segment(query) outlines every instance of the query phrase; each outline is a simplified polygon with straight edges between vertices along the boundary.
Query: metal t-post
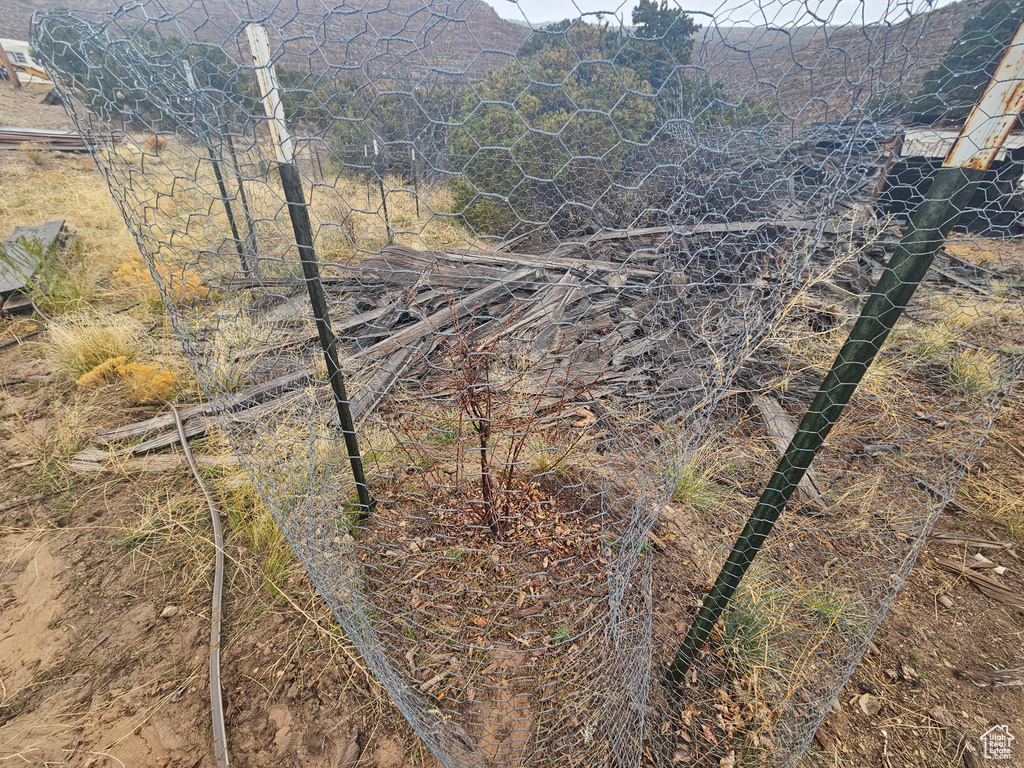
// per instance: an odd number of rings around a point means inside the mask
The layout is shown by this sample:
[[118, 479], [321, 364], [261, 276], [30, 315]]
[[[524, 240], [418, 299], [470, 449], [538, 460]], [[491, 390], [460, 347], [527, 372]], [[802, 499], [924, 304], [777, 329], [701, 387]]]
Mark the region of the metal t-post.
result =
[[414, 192], [417, 220], [420, 216], [419, 188], [417, 172], [416, 155], [415, 147], [411, 146], [410, 148], [411, 166], [412, 177]]
[[331, 328], [327, 301], [314, 248], [312, 229], [299, 171], [294, 162], [294, 143], [288, 132], [276, 76], [270, 57], [268, 38], [265, 28], [258, 24], [250, 24], [246, 28], [278, 161], [278, 167], [306, 283], [334, 397], [356, 487], [364, 515], [372, 514], [375, 503], [366, 483], [348, 396], [338, 358], [336, 345], [337, 339]]
[[[228, 149], [233, 171], [237, 180], [240, 199], [241, 204], [246, 221], [247, 231], [247, 251], [255, 263], [254, 265], [258, 271], [259, 266], [255, 223], [249, 206], [243, 178], [241, 173], [230, 130], [225, 129], [223, 135]], [[227, 121], [222, 113], [220, 116], [226, 127]]]
[[187, 61], [184, 70], [186, 79], [192, 92], [192, 96], [195, 118], [201, 125], [207, 148], [208, 153], [235, 245], [243, 272], [251, 278], [251, 273], [232, 209], [216, 152], [213, 143], [211, 130], [202, 109], [200, 93], [190, 65]]
[[677, 684], [683, 681], [697, 653], [704, 647], [714, 627], [804, 475], [920, 283], [963, 209], [967, 206], [980, 180], [998, 153], [1024, 105], [1024, 24], [1020, 26], [985, 92], [965, 124], [958, 139], [935, 178], [898, 247], [838, 355], [714, 584], [665, 674], [667, 683]]
[[384, 221], [386, 226], [387, 242], [389, 245], [393, 239], [393, 231], [391, 227], [387, 205], [387, 197], [383, 181], [383, 175], [378, 164], [379, 152], [377, 139], [373, 139], [374, 161], [374, 170], [378, 178], [380, 195]]

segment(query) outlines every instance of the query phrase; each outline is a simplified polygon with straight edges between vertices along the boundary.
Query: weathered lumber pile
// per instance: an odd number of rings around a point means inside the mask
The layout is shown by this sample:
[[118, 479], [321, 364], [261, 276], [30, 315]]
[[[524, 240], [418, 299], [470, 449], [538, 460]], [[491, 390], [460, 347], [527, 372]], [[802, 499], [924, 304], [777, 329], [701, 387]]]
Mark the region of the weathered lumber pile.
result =
[[0, 150], [7, 149], [13, 150], [22, 148], [27, 143], [33, 148], [54, 151], [79, 152], [88, 152], [92, 146], [108, 145], [116, 141], [112, 134], [91, 135], [87, 138], [77, 131], [65, 131], [5, 126], [0, 126]]
[[[501, 249], [439, 252], [394, 246], [352, 265], [326, 268], [323, 281], [332, 306], [331, 322], [347, 370], [356, 421], [362, 421], [396, 383], [424, 375], [430, 358], [457, 327], [472, 327], [477, 337], [500, 336], [522, 356], [549, 359], [564, 369], [550, 379], [586, 381], [585, 397], [643, 404], [650, 417], [672, 423], [714, 404], [731, 383], [747, 354], [772, 326], [808, 266], [844, 263], [807, 298], [816, 308], [845, 303], [852, 314], [895, 241], [896, 234], [844, 222], [783, 220], [710, 225], [692, 228], [655, 227], [600, 235], [545, 251], [512, 254]], [[330, 389], [312, 375], [320, 352], [302, 279], [228, 276], [219, 288], [252, 296], [247, 317], [231, 321], [268, 327], [260, 343], [230, 350], [230, 363], [243, 373], [234, 390], [182, 411], [188, 436], [206, 434], [217, 411], [230, 422], [241, 423], [268, 416], [313, 386], [321, 403], [330, 403]], [[97, 445], [79, 455], [81, 469], [112, 455], [132, 456], [176, 442], [169, 415], [101, 432]], [[215, 321], [197, 329], [196, 344], [214, 346], [219, 329]]]

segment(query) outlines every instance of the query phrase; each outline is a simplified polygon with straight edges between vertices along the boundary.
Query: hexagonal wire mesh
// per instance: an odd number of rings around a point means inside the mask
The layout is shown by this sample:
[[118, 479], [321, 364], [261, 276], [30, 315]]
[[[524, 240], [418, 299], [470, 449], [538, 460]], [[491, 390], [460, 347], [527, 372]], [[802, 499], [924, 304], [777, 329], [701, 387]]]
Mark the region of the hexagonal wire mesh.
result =
[[[972, 21], [922, 2], [890, 3], [869, 20], [867, 7], [844, 2], [818, 10], [748, 3], [698, 15], [647, 1], [539, 29], [503, 22], [482, 2], [367, 2], [363, 5], [146, 3], [100, 17], [62, 11], [34, 19], [33, 42], [97, 161], [149, 267], [208, 400], [185, 415], [214, 412], [321, 594], [418, 735], [445, 765], [793, 764], [867, 645], [1020, 368], [1022, 248], [1018, 239], [1022, 143], [1013, 135], [980, 182], [952, 236], [757, 557], [676, 685], [660, 684], [699, 607], [858, 313], [1015, 30], [998, 1]], [[254, 65], [255, 22], [269, 32], [266, 54], [278, 84]], [[279, 125], [268, 119], [263, 98], [279, 96]]]

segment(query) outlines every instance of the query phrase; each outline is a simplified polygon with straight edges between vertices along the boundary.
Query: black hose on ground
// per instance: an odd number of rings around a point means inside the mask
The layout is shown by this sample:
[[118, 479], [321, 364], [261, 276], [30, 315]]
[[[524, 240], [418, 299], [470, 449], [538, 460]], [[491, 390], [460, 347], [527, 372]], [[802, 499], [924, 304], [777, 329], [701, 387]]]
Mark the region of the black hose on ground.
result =
[[228, 768], [228, 757], [222, 695], [220, 680], [220, 641], [224, 561], [224, 545], [219, 513], [214, 501], [201, 477], [197, 465], [191, 452], [180, 415], [172, 403], [171, 408], [181, 445], [187, 462], [207, 501], [212, 519], [216, 552], [215, 571], [211, 617], [210, 656], [210, 693], [215, 753], [220, 768]]

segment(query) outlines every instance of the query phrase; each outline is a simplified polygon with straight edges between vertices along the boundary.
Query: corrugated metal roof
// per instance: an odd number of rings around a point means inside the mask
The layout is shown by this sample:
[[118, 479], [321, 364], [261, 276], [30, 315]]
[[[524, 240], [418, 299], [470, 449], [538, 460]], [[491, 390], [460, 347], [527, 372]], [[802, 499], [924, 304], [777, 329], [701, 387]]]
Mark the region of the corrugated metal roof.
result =
[[[920, 128], [909, 128], [905, 131], [902, 147], [900, 153], [901, 157], [925, 157], [944, 160], [954, 145], [959, 135], [958, 129], [939, 129], [924, 127]], [[1003, 149], [996, 155], [996, 160], [1006, 160], [1006, 150], [1024, 148], [1024, 132], [1013, 132], [1006, 139], [1003, 145]]]

